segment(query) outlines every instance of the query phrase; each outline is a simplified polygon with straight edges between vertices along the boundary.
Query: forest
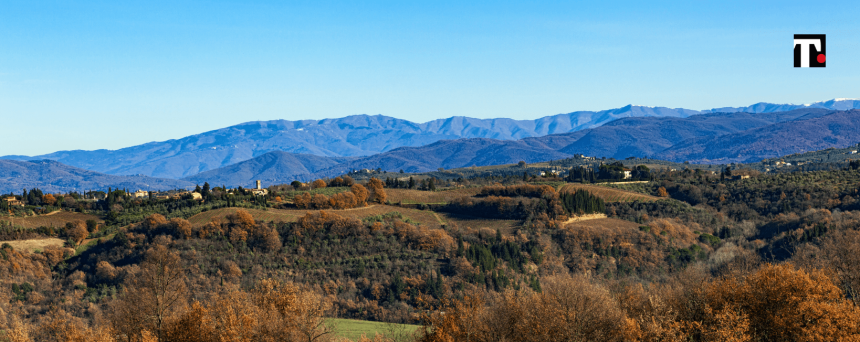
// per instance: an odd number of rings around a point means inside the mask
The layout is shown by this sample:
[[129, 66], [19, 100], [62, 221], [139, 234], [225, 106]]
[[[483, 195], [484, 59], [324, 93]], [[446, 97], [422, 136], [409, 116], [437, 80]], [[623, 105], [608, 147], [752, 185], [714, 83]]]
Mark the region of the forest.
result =
[[[124, 189], [109, 189], [101, 200], [88, 199], [87, 194], [46, 194], [37, 189], [2, 197], [24, 202], [24, 207], [4, 205], [0, 223], [0, 339], [8, 341], [346, 341], [331, 318], [413, 324], [421, 327], [411, 333], [383, 331], [357, 339], [372, 341], [857, 341], [860, 331], [860, 169], [847, 163], [830, 170], [765, 173], [733, 166], [714, 172], [686, 168], [678, 170], [638, 168], [640, 182], [591, 185], [660, 198], [650, 201], [608, 199], [583, 189], [561, 191], [568, 182], [591, 182], [587, 177], [535, 177], [515, 173], [443, 178], [408, 176], [360, 181], [345, 177], [272, 186], [266, 195], [255, 195], [244, 189], [202, 186], [200, 200], [188, 196], [176, 199], [136, 198]], [[57, 212], [88, 216], [45, 226], [26, 227], [13, 222], [58, 217]], [[62, 244], [32, 249], [13, 247], [24, 241], [58, 239]], [[411, 203], [391, 202], [389, 193], [394, 191]], [[437, 194], [432, 203], [420, 204], [430, 193]], [[623, 166], [613, 165], [603, 172], [618, 172]], [[289, 219], [270, 219], [266, 211]]]

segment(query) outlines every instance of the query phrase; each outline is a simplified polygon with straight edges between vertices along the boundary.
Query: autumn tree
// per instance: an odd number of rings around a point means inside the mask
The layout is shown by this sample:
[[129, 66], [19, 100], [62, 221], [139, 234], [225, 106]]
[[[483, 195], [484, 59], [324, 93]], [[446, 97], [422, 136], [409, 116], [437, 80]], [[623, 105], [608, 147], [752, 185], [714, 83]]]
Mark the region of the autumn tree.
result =
[[89, 233], [85, 222], [81, 220], [74, 220], [76, 221], [66, 223], [65, 234], [76, 244], [74, 245], [79, 245], [88, 237]]
[[259, 282], [252, 293], [253, 302], [261, 310], [263, 327], [261, 333], [273, 336], [292, 336], [291, 340], [312, 342], [320, 339], [332, 333], [332, 329], [325, 324], [324, 316], [329, 310], [331, 305], [321, 294], [311, 291], [303, 291], [293, 283], [283, 283], [269, 279], [265, 279]]
[[57, 199], [51, 194], [47, 194], [42, 197], [42, 200], [45, 204], [50, 205], [54, 205], [57, 201]]
[[368, 196], [368, 190], [363, 186], [359, 184], [353, 184], [351, 187], [351, 192], [355, 195], [356, 199], [356, 203], [358, 206], [362, 206], [366, 203]]
[[147, 230], [153, 230], [158, 228], [163, 225], [167, 224], [168, 220], [164, 216], [160, 214], [152, 214], [144, 219], [140, 226]]
[[860, 309], [851, 302], [845, 299], [843, 293], [823, 271], [807, 271], [795, 268], [791, 263], [775, 265], [766, 265], [745, 279], [729, 278], [717, 282], [707, 290], [708, 307], [717, 313], [730, 312], [738, 312], [748, 317], [749, 323], [748, 333], [757, 340], [780, 341], [830, 341], [853, 340], [860, 338]]
[[177, 237], [184, 239], [191, 237], [192, 231], [192, 226], [187, 220], [180, 218], [174, 218], [169, 221], [170, 225], [173, 229]]
[[380, 180], [374, 177], [367, 182], [367, 187], [370, 192], [369, 200], [372, 202], [385, 203], [387, 196], [384, 189], [384, 183]]
[[326, 183], [325, 181], [321, 179], [317, 179], [312, 183], [312, 187], [315, 189], [324, 188], [326, 187]]
[[184, 276], [184, 271], [180, 257], [174, 252], [169, 251], [165, 245], [157, 244], [146, 252], [144, 260], [140, 265], [140, 271], [127, 281], [123, 292], [118, 299], [111, 303], [110, 308], [111, 315], [110, 320], [114, 330], [129, 339], [137, 338], [144, 330], [152, 332], [160, 340], [164, 340], [167, 325], [184, 305], [187, 294]]

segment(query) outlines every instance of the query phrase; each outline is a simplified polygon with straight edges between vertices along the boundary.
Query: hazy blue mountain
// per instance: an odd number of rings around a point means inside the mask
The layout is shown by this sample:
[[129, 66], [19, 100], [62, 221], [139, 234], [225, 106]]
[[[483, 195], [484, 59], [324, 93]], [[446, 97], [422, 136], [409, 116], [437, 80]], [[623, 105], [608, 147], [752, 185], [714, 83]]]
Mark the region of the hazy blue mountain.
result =
[[[186, 179], [201, 183], [249, 186], [256, 178], [271, 183], [287, 183], [294, 179], [305, 181], [323, 177], [334, 177], [355, 169], [381, 169], [390, 172], [420, 172], [472, 166], [480, 166], [515, 163], [519, 161], [534, 162], [566, 158], [576, 154], [621, 159], [632, 156], [652, 156], [678, 162], [687, 161], [721, 163], [736, 161], [755, 161], [765, 158], [820, 149], [832, 146], [841, 147], [856, 144], [860, 139], [860, 111], [832, 111], [824, 109], [806, 108], [786, 112], [753, 114], [747, 113], [730, 113], [697, 115], [687, 118], [624, 118], [599, 127], [575, 132], [514, 140], [478, 138], [443, 140], [421, 147], [403, 147], [370, 156], [356, 158], [337, 163], [333, 159], [296, 161], [297, 156], [289, 153], [270, 153], [245, 162], [209, 171]], [[294, 170], [289, 165], [314, 162], [325, 166], [313, 171], [305, 166]]]
[[777, 104], [761, 102], [747, 107], [731, 107], [715, 108], [710, 110], [702, 111], [702, 113], [731, 112], [765, 113], [785, 111], [800, 109], [814, 108], [834, 110], [841, 110], [860, 109], [860, 99], [842, 98], [837, 98], [831, 100], [799, 105], [793, 104]]
[[200, 173], [183, 179], [196, 184], [207, 182], [214, 186], [222, 185], [252, 187], [255, 180], [261, 180], [264, 184], [280, 184], [289, 183], [294, 180], [312, 180], [315, 172], [344, 163], [352, 159], [348, 157], [326, 157], [304, 154], [294, 154], [281, 151], [273, 151], [249, 160], [226, 166], [221, 168]]
[[[526, 138], [568, 133], [573, 135], [539, 140], [525, 140], [533, 148], [546, 148], [565, 153], [583, 153], [601, 156], [656, 153], [682, 140], [705, 135], [726, 134], [738, 131], [743, 126], [709, 127], [710, 122], [677, 121], [714, 112], [748, 112], [760, 114], [797, 109], [841, 109], [860, 108], [860, 100], [837, 99], [807, 105], [784, 105], [761, 103], [747, 107], [714, 109], [703, 111], [629, 105], [621, 108], [601, 111], [581, 111], [544, 117], [536, 120], [482, 119], [455, 117], [420, 123], [378, 115], [357, 115], [336, 119], [288, 121], [282, 120], [250, 122], [173, 140], [149, 143], [117, 150], [63, 151], [34, 157], [6, 156], [1, 159], [28, 160], [50, 159], [76, 167], [114, 175], [129, 175], [140, 174], [155, 177], [179, 179], [244, 161], [275, 151], [330, 157], [370, 156], [404, 147], [420, 147], [440, 141], [467, 138], [486, 138], [509, 141]], [[648, 136], [658, 125], [664, 132], [656, 136]], [[583, 131], [603, 126], [610, 122], [609, 130]], [[650, 129], [635, 129], [639, 124], [646, 125]], [[645, 121], [632, 121], [628, 119], [641, 119]]]
[[[566, 134], [562, 134], [558, 136], [570, 136], [571, 140], [576, 139], [567, 145], [558, 149], [560, 152], [621, 159], [632, 156], [650, 156], [685, 140], [702, 137], [712, 137], [741, 132], [782, 122], [789, 121], [808, 116], [825, 115], [831, 111], [823, 109], [800, 109], [786, 112], [752, 114], [743, 112], [733, 113], [719, 113], [698, 115], [687, 118], [627, 118], [617, 120], [597, 128]], [[527, 139], [541, 141], [548, 137]]]
[[109, 187], [118, 188], [124, 188], [132, 191], [140, 189], [147, 190], [163, 190], [192, 187], [192, 183], [180, 180], [155, 178], [144, 176], [123, 176], [109, 175], [73, 167], [49, 160], [28, 161], [6, 160], [0, 160], [0, 193], [11, 193], [20, 194], [23, 189], [39, 188], [46, 192], [60, 192], [94, 190], [104, 190]]
[[717, 136], [698, 137], [684, 141], [654, 155], [657, 158], [677, 161], [686, 160], [697, 163], [726, 164], [734, 162], [751, 162], [798, 153], [825, 149], [830, 147], [843, 148], [857, 144], [860, 140], [860, 110], [833, 112], [825, 116], [815, 115], [805, 116], [796, 120], [788, 121], [735, 133]]
[[285, 120], [250, 122], [174, 140], [149, 143], [117, 150], [73, 151], [62, 151], [34, 157], [8, 156], [3, 158], [19, 160], [52, 159], [70, 165], [100, 172], [119, 175], [140, 174], [157, 177], [181, 178], [247, 160], [274, 151], [334, 157], [371, 155], [405, 146], [421, 146], [445, 139], [472, 138], [487, 138], [510, 140], [578, 130], [598, 126], [618, 118], [644, 116], [686, 117], [697, 113], [696, 111], [655, 107], [627, 106], [622, 108], [597, 112], [583, 111], [546, 117], [535, 120], [481, 119], [458, 117], [436, 120], [421, 124], [384, 116], [355, 115], [337, 119], [289, 121]]

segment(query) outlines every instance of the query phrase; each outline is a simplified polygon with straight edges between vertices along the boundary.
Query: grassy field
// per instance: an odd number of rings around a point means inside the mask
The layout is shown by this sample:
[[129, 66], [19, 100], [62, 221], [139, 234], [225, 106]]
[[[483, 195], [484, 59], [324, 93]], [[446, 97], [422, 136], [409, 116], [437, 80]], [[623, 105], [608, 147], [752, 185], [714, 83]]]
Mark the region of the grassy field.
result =
[[334, 327], [336, 336], [349, 339], [354, 341], [360, 338], [363, 334], [372, 339], [378, 333], [382, 335], [389, 335], [393, 334], [398, 335], [412, 334], [421, 327], [417, 325], [396, 324], [368, 321], [345, 319], [331, 318], [326, 322]]
[[15, 240], [9, 241], [0, 241], [0, 245], [7, 243], [12, 246], [15, 250], [19, 250], [31, 252], [44, 250], [48, 246], [57, 246], [61, 247], [64, 245], [64, 241], [58, 238], [45, 238], [43, 239]]
[[480, 192], [481, 188], [477, 187], [457, 189], [430, 192], [432, 191], [426, 191], [403, 189], [385, 189], [388, 196], [387, 200], [393, 203], [414, 204], [445, 204], [457, 198], [474, 196]]
[[25, 228], [52, 227], [63, 227], [67, 222], [71, 222], [77, 220], [81, 220], [85, 221], [91, 219], [101, 221], [97, 216], [72, 212], [60, 211], [62, 212], [54, 212], [49, 214], [29, 217], [0, 217], [0, 221], [5, 221], [10, 222], [15, 226], [20, 226]]
[[586, 190], [608, 202], [625, 202], [642, 201], [651, 202], [661, 199], [658, 197], [652, 196], [645, 194], [613, 188], [602, 186], [572, 183], [564, 186], [559, 190], [562, 192], [571, 192], [582, 189]]

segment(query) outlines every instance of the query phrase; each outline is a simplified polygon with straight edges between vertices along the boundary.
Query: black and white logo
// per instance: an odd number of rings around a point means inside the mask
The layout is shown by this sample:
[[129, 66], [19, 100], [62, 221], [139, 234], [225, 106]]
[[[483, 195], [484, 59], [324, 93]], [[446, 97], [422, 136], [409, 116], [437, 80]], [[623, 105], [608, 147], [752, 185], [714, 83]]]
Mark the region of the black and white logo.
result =
[[820, 68], [826, 67], [826, 38], [824, 34], [794, 34], [794, 68], [822, 67]]

